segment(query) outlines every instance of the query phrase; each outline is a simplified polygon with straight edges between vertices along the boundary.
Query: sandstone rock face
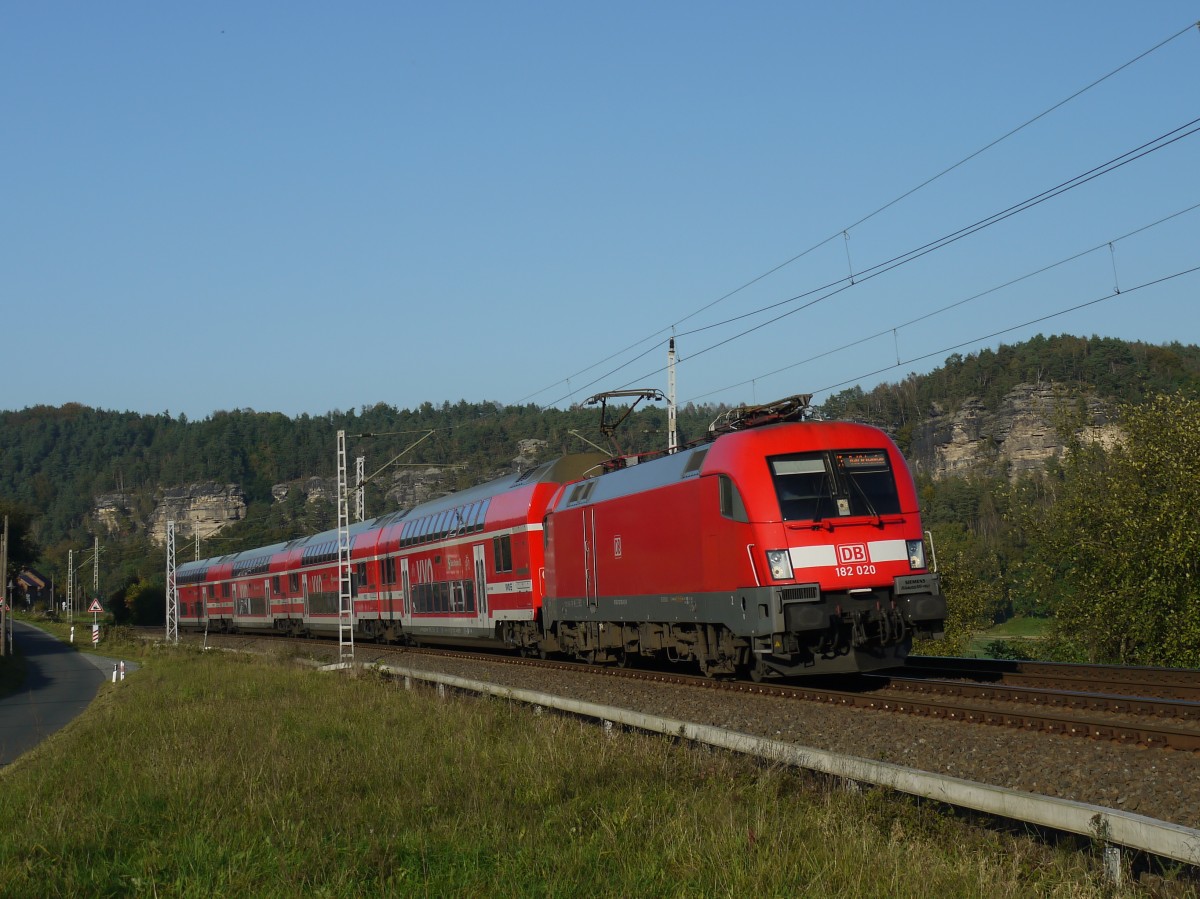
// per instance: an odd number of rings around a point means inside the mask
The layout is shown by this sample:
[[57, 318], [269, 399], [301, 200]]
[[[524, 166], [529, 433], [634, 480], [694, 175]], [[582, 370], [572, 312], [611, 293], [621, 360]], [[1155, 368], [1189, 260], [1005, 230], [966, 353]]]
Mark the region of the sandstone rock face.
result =
[[517, 442], [517, 455], [512, 461], [514, 471], [524, 471], [535, 466], [544, 459], [546, 449], [548, 445], [546, 440], [539, 439], [522, 439]]
[[155, 543], [166, 544], [167, 521], [174, 520], [176, 540], [198, 537], [202, 540], [218, 532], [227, 525], [245, 517], [247, 504], [245, 496], [240, 487], [234, 484], [219, 485], [215, 481], [165, 489], [147, 524], [148, 535]]
[[99, 524], [101, 530], [110, 535], [126, 530], [132, 522], [132, 514], [130, 506], [132, 498], [129, 493], [103, 494], [95, 498], [94, 514]]
[[301, 489], [304, 494], [307, 503], [326, 502], [330, 504], [337, 504], [337, 478], [330, 478], [310, 477], [304, 483]]
[[408, 468], [398, 469], [390, 478], [390, 487], [385, 491], [386, 509], [406, 509], [452, 492], [454, 481], [454, 473], [452, 469], [430, 466], [423, 468]]
[[927, 472], [936, 479], [981, 470], [996, 473], [1006, 470], [1012, 479], [1043, 468], [1050, 459], [1061, 458], [1067, 445], [1063, 435], [1072, 434], [1080, 439], [1111, 445], [1120, 439], [1119, 429], [1110, 420], [1107, 405], [1096, 397], [1070, 393], [1051, 384], [1022, 384], [1010, 391], [995, 412], [988, 411], [980, 401], [968, 398], [954, 414], [946, 414], [938, 407], [914, 432], [912, 460], [915, 470]]

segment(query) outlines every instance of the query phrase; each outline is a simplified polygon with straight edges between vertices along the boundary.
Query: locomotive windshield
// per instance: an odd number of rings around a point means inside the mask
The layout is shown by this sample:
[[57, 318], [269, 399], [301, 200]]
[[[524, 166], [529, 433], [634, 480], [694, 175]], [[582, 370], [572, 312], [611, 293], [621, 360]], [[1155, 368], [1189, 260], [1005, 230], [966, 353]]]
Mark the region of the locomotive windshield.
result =
[[877, 449], [815, 452], [773, 457], [768, 459], [783, 521], [822, 519], [852, 516], [874, 516], [900, 513], [900, 502], [886, 451]]

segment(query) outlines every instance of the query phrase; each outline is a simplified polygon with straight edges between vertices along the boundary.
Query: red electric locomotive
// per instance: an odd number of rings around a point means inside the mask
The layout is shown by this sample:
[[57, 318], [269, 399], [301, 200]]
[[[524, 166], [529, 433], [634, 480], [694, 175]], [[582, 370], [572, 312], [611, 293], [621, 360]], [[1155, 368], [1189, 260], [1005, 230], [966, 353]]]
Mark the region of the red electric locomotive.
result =
[[[568, 455], [533, 469], [351, 527], [350, 582], [355, 634], [380, 641], [442, 640], [501, 643], [531, 654], [566, 653], [593, 662], [627, 663], [640, 655], [695, 662], [708, 675], [838, 673], [888, 667], [904, 660], [914, 635], [939, 637], [947, 609], [935, 574], [928, 571], [913, 481], [896, 446], [882, 431], [859, 424], [802, 421], [807, 396], [734, 412], [704, 441], [674, 453], [612, 459], [596, 454]], [[178, 567], [181, 626], [294, 633], [338, 632], [340, 588], [336, 531]]]
[[712, 441], [624, 468], [566, 488], [547, 519], [547, 586], [542, 615], [545, 645], [590, 659], [621, 662], [636, 654], [695, 660], [708, 675], [746, 672], [757, 679], [767, 674], [838, 673], [895, 666], [907, 655], [913, 636], [940, 637], [947, 608], [935, 574], [928, 571], [913, 480], [897, 447], [881, 430], [856, 423], [801, 421], [807, 396], [733, 413]]

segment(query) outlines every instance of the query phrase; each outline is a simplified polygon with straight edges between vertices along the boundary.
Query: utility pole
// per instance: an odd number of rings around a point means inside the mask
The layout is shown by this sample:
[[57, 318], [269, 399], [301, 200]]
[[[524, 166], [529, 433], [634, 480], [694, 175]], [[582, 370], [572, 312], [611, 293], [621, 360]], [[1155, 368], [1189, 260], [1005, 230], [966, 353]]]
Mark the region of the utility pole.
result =
[[73, 562], [74, 550], [70, 549], [68, 555], [68, 560], [67, 597], [66, 601], [67, 607], [67, 617], [68, 623], [73, 623], [75, 570]]
[[356, 520], [360, 522], [365, 520], [365, 456], [358, 456], [356, 459]]
[[349, 526], [349, 511], [346, 454], [346, 433], [341, 429], [337, 433], [337, 491], [339, 594], [338, 629], [339, 635], [339, 662], [353, 664], [354, 660], [354, 610], [352, 593]]
[[668, 389], [667, 393], [668, 411], [668, 453], [674, 454], [678, 448], [677, 425], [676, 386], [676, 363], [675, 340], [673, 336], [669, 342], [668, 361]]
[[9, 642], [7, 635], [11, 626], [10, 618], [11, 614], [9, 609], [11, 594], [8, 578], [8, 566], [9, 520], [6, 514], [4, 520], [2, 543], [0, 543], [0, 656], [6, 655]]
[[167, 520], [166, 598], [166, 640], [170, 643], [178, 644], [178, 594], [176, 576], [175, 530], [175, 520]]

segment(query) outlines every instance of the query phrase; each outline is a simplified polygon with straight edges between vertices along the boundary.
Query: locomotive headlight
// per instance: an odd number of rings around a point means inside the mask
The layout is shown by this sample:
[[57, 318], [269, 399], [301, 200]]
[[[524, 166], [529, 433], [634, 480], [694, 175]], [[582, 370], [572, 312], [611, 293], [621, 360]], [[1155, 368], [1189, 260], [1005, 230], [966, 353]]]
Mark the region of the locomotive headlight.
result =
[[924, 544], [922, 540], [906, 540], [910, 569], [924, 569], [926, 566]]
[[788, 580], [794, 577], [788, 549], [766, 551], [766, 557], [771, 577], [775, 580]]

